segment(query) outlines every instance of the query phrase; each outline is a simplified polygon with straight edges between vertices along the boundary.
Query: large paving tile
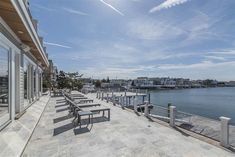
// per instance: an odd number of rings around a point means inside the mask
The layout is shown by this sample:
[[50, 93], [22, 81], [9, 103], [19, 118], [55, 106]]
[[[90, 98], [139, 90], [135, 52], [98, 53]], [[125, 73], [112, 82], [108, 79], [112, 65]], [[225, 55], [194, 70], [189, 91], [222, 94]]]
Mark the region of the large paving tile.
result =
[[105, 156], [116, 157], [122, 156], [129, 157], [149, 157], [153, 156], [156, 157], [160, 156], [167, 157], [211, 157], [229, 157], [235, 156], [234, 154], [189, 136], [186, 136], [173, 129], [148, 120], [143, 116], [138, 116], [132, 112], [127, 111], [104, 102], [95, 98], [96, 94], [89, 94], [88, 97], [91, 98], [105, 106], [111, 108], [111, 120], [107, 121], [104, 119], [96, 117], [92, 126], [90, 125], [83, 125], [82, 128], [73, 125], [72, 118], [67, 117], [68, 115], [68, 111], [62, 97], [52, 98], [49, 103], [33, 135], [24, 152], [24, 156], [69, 156], [73, 157], [77, 156], [86, 157], [107, 157]]

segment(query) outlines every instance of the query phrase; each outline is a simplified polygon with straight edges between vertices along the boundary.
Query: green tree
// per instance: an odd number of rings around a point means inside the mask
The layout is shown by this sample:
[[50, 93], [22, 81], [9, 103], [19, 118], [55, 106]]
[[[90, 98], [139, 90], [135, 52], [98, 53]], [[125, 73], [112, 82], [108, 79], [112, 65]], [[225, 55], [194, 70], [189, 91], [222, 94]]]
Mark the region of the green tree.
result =
[[132, 80], [131, 86], [135, 86], [134, 80], [133, 82]]
[[110, 81], [109, 77], [107, 77], [107, 81], [105, 82], [110, 83]]
[[42, 76], [43, 74], [43, 88], [51, 88], [52, 84], [51, 81], [51, 77], [49, 68], [46, 68], [43, 72]]
[[102, 81], [99, 80], [95, 81], [95, 86], [96, 88], [100, 88], [101, 86], [101, 82]]
[[106, 83], [106, 80], [104, 79], [101, 80], [102, 83]]
[[81, 80], [75, 79], [73, 80], [72, 81], [72, 89], [81, 90], [83, 86], [83, 82]]
[[82, 89], [83, 85], [83, 83], [80, 79], [81, 76], [78, 76], [78, 73], [65, 73], [64, 71], [60, 71], [59, 74], [57, 81], [58, 83], [58, 88], [63, 89], [65, 88], [78, 90]]
[[69, 78], [67, 77], [66, 76], [65, 72], [64, 71], [60, 71], [59, 73], [57, 83], [58, 81], [58, 88], [61, 89], [66, 88], [70, 88], [71, 90], [72, 85]]

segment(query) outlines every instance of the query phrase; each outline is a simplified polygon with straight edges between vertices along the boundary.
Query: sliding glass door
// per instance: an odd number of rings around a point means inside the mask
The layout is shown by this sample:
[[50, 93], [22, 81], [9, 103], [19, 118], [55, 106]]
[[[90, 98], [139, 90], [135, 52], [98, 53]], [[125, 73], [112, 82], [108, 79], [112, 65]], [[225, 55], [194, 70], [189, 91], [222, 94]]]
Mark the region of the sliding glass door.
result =
[[29, 64], [27, 60], [25, 58], [24, 60], [24, 108], [28, 106], [29, 104], [29, 95], [30, 97], [29, 88]]
[[9, 119], [10, 121], [10, 112], [9, 95], [9, 60], [9, 51], [6, 49], [0, 46], [0, 126], [7, 122]]

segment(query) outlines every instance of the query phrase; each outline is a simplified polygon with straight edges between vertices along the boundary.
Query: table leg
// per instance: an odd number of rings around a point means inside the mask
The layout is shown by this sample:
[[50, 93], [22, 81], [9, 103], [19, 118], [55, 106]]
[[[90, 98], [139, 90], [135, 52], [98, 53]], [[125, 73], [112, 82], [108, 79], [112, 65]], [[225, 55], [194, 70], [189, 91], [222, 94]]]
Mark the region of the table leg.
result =
[[79, 122], [81, 127], [81, 117], [82, 116], [78, 115], [78, 124]]
[[89, 116], [89, 121], [88, 121], [90, 125], [91, 120], [90, 122], [90, 114]]

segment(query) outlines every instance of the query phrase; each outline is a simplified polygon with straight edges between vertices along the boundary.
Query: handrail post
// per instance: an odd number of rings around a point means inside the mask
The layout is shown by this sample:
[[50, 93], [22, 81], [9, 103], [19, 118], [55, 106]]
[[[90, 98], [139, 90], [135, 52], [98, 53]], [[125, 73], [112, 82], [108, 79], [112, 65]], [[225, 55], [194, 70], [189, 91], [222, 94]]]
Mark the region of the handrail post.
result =
[[127, 105], [127, 94], [125, 89], [124, 103], [126, 107]]
[[224, 117], [220, 117], [221, 123], [221, 132], [220, 143], [222, 146], [227, 148], [230, 147], [229, 142], [229, 124], [230, 118]]
[[175, 127], [175, 121], [176, 111], [176, 107], [174, 106], [170, 106], [170, 125], [171, 127]]
[[149, 102], [147, 101], [144, 102], [145, 104], [144, 114], [147, 118], [149, 115], [149, 107], [148, 109]]
[[109, 94], [107, 92], [107, 96], [106, 101], [108, 104], [109, 100]]
[[102, 92], [101, 95], [101, 100], [103, 100], [104, 96], [104, 92]]
[[133, 100], [134, 110], [135, 112], [139, 112], [137, 110], [137, 97], [133, 96]]
[[170, 117], [170, 109], [171, 103], [168, 103], [168, 115], [166, 116]]
[[151, 102], [150, 93], [148, 93], [148, 100], [150, 104]]
[[114, 102], [114, 93], [112, 89], [112, 102]]

